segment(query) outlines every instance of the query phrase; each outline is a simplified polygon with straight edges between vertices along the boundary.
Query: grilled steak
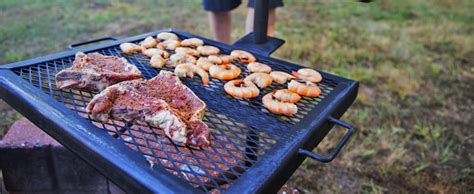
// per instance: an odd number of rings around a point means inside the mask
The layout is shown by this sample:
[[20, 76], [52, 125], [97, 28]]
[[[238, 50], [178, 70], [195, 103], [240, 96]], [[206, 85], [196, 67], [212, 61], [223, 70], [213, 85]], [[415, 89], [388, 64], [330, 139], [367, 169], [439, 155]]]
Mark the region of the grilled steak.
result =
[[63, 70], [56, 74], [56, 86], [61, 89], [75, 88], [87, 91], [101, 91], [109, 86], [123, 81], [137, 79], [141, 78], [141, 73], [135, 66], [130, 64], [126, 59], [114, 56], [107, 56], [97, 53], [93, 53], [85, 54], [79, 51], [75, 56], [73, 66]]
[[93, 118], [104, 121], [111, 117], [115, 119], [124, 119], [128, 121], [147, 123], [152, 126], [160, 128], [164, 130], [166, 135], [176, 143], [185, 145], [196, 146], [208, 146], [210, 133], [207, 125], [201, 121], [206, 107], [206, 104], [201, 100], [172, 73], [167, 71], [161, 71], [159, 75], [150, 80], [135, 80], [122, 82], [107, 88], [99, 94], [94, 97], [87, 107], [87, 111], [92, 114]]
[[[179, 111], [186, 120], [197, 119], [201, 120], [204, 115], [206, 104], [194, 94], [194, 92], [184, 85], [180, 80], [174, 73], [167, 71], [160, 71], [160, 74], [152, 79], [149, 80], [147, 87], [140, 87], [136, 89], [140, 92], [147, 93], [153, 97], [162, 99], [166, 101], [171, 107]], [[153, 90], [155, 92], [150, 93], [149, 90]]]

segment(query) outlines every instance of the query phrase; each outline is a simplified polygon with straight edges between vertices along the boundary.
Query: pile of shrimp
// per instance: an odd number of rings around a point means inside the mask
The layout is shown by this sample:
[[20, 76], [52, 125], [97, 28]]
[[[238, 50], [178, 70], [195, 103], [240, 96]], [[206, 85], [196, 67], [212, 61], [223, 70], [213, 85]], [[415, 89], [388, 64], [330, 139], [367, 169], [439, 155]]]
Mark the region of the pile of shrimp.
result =
[[[269, 65], [259, 62], [255, 56], [247, 51], [239, 50], [234, 50], [228, 55], [220, 53], [220, 49], [216, 47], [208, 45], [204, 45], [204, 41], [198, 38], [191, 38], [180, 40], [176, 34], [169, 32], [161, 32], [156, 37], [148, 36], [143, 41], [138, 44], [130, 43], [123, 43], [119, 46], [122, 52], [128, 55], [139, 53], [150, 59], [149, 64], [152, 68], [160, 69], [164, 67], [173, 68], [175, 73], [178, 77], [192, 77], [196, 75], [200, 76], [204, 86], [208, 86], [209, 81], [209, 77], [228, 82], [223, 86], [226, 93], [236, 98], [253, 98], [258, 97], [263, 89], [269, 87], [272, 83], [283, 87], [286, 83], [288, 88], [283, 88], [271, 91], [263, 96], [262, 100], [263, 106], [273, 113], [287, 115], [293, 115], [297, 113], [298, 109], [296, 103], [300, 100], [302, 96], [309, 97], [316, 97], [320, 95], [321, 91], [317, 84], [323, 79], [320, 73], [310, 68], [303, 68], [293, 72], [289, 73], [281, 71], [273, 71]], [[243, 78], [238, 78], [241, 74], [242, 70], [238, 65], [231, 64], [236, 61], [245, 66], [247, 71], [251, 74]]]

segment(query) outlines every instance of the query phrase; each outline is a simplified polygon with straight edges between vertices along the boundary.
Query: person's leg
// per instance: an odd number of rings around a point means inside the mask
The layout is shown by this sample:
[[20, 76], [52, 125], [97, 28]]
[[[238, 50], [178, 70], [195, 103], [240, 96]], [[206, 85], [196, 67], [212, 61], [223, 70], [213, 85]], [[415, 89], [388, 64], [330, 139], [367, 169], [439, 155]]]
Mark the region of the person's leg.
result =
[[[276, 19], [276, 10], [275, 8], [271, 8], [270, 10], [269, 8], [268, 24], [267, 31], [267, 35], [271, 36], [273, 35], [274, 27]], [[246, 32], [247, 34], [253, 31], [254, 14], [255, 12], [254, 8], [250, 7], [248, 9], [246, 21]]]
[[202, 0], [203, 9], [207, 12], [210, 25], [213, 36], [214, 39], [221, 42], [228, 43], [230, 42], [231, 26], [231, 11], [237, 7], [241, 4], [241, 0]]
[[208, 13], [208, 17], [210, 24], [211, 29], [213, 36], [214, 39], [221, 42], [228, 43], [230, 42], [231, 26], [231, 14], [229, 11], [221, 12], [213, 12], [209, 11]]

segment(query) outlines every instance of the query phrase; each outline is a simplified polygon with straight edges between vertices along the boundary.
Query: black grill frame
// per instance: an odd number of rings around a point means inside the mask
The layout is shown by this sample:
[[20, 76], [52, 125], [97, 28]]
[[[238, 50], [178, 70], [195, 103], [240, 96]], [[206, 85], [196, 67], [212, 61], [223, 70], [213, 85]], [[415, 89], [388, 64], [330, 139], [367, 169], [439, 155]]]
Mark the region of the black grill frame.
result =
[[[242, 48], [235, 45], [228, 45], [210, 40], [177, 30], [168, 29], [92, 46], [86, 47], [38, 58], [6, 65], [0, 67], [0, 85], [1, 97], [21, 113], [42, 129], [93, 166], [106, 176], [126, 190], [132, 192], [144, 191], [153, 192], [197, 192], [202, 191], [193, 188], [182, 180], [169, 173], [159, 165], [155, 165], [151, 168], [141, 154], [130, 149], [121, 142], [108, 135], [106, 131], [97, 129], [91, 122], [84, 119], [74, 112], [17, 75], [19, 68], [24, 68], [54, 60], [70, 58], [78, 51], [88, 52], [101, 51], [107, 48], [114, 47], [124, 42], [135, 42], [143, 39], [147, 36], [153, 36], [163, 31], [171, 31], [183, 37], [195, 37], [203, 39], [206, 44], [217, 46], [226, 52], [236, 49], [252, 51], [252, 48]], [[265, 150], [263, 155], [256, 156], [255, 162], [235, 181], [224, 192], [251, 192], [276, 191], [292, 174], [304, 159], [305, 155], [300, 154], [301, 149], [313, 149], [324, 137], [333, 126], [332, 118], [339, 118], [353, 102], [357, 94], [358, 82], [340, 77], [320, 71], [324, 79], [332, 82], [332, 90], [303, 117], [294, 122], [271, 123], [264, 123], [273, 119], [276, 115], [269, 113], [261, 118], [252, 117], [244, 114], [257, 110], [250, 108], [233, 109], [245, 115], [231, 116], [233, 120], [248, 119], [253, 132], [260, 132], [264, 131], [270, 136], [284, 134], [288, 136], [282, 138]], [[300, 66], [253, 52], [259, 60], [272, 66], [277, 65], [287, 68], [287, 71], [302, 68]], [[212, 97], [218, 99], [213, 102], [204, 100], [212, 106], [212, 102], [218, 113], [224, 113], [228, 107], [218, 108], [219, 103], [224, 100], [243, 103], [247, 100], [238, 100], [225, 95]], [[202, 98], [199, 81], [193, 79], [184, 83], [189, 86]], [[254, 135], [247, 135], [248, 143], [255, 143]], [[268, 125], [272, 125], [271, 130], [260, 130]], [[262, 95], [257, 99], [247, 103], [254, 103], [259, 101]], [[283, 133], [291, 129], [295, 132]], [[283, 120], [288, 117], [279, 117]], [[248, 107], [259, 107], [252, 105]]]

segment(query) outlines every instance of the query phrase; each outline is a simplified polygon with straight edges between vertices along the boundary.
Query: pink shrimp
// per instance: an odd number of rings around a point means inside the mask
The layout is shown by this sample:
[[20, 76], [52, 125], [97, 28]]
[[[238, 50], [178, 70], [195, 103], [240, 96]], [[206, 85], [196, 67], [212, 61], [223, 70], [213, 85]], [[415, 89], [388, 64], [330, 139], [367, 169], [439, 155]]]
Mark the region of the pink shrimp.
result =
[[294, 79], [295, 77], [287, 73], [280, 71], [274, 71], [270, 73], [271, 78], [272, 76], [273, 81], [274, 81], [279, 84], [284, 84], [289, 80]]
[[298, 78], [301, 79], [309, 81], [316, 83], [320, 82], [322, 79], [322, 77], [320, 73], [312, 69], [308, 68], [304, 68], [300, 69], [296, 72], [293, 71], [292, 74], [293, 75]]
[[272, 69], [271, 68], [271, 67], [265, 64], [257, 62], [252, 62], [248, 64], [247, 67], [250, 72], [253, 72], [270, 73]]
[[184, 39], [186, 40], [181, 41], [181, 46], [188, 47], [195, 47], [202, 46], [204, 44], [203, 40], [196, 38], [187, 38], [189, 39]]
[[204, 85], [208, 85], [209, 81], [209, 75], [203, 70], [195, 65], [191, 63], [183, 63], [178, 65], [177, 65], [174, 71], [177, 76], [180, 77], [191, 77], [191, 78], [195, 75], [193, 74], [198, 74], [201, 78], [202, 81]]
[[212, 55], [217, 55], [220, 51], [220, 49], [216, 47], [212, 46], [209, 46], [205, 45], [207, 46], [199, 46], [197, 47], [197, 51], [199, 51], [201, 55], [207, 56]]
[[215, 65], [210, 67], [209, 72], [211, 76], [217, 79], [224, 80], [231, 80], [237, 78], [240, 74], [241, 72], [240, 68], [234, 65]]
[[298, 102], [301, 98], [302, 97], [298, 94], [288, 89], [281, 89], [279, 90], [275, 90], [274, 97], [279, 100], [283, 102], [295, 103]]
[[235, 57], [239, 59], [242, 63], [246, 63], [255, 62], [256, 60], [255, 56], [250, 53], [246, 51], [240, 50], [233, 50], [230, 55]]
[[310, 97], [316, 97], [320, 95], [321, 91], [319, 87], [316, 84], [309, 81], [306, 81], [306, 83], [302, 83], [298, 81], [292, 79], [288, 85], [288, 89], [300, 95]]
[[[227, 82], [224, 86], [224, 90], [229, 94], [235, 97], [244, 98], [253, 98], [258, 96], [259, 94], [259, 89], [253, 83], [248, 81], [246, 82], [241, 79], [237, 79], [239, 80], [234, 80]], [[244, 83], [243, 85], [241, 84]]]
[[293, 103], [285, 102], [281, 102], [273, 98], [275, 93], [276, 92], [272, 92], [267, 94], [262, 98], [262, 100], [263, 106], [269, 110], [270, 111], [277, 114], [291, 115], [296, 114], [298, 110], [297, 106]]
[[243, 80], [245, 81], [249, 81], [254, 83], [260, 88], [264, 88], [270, 86], [272, 82], [272, 78], [268, 74], [264, 73], [254, 73], [249, 75]]
[[206, 71], [209, 71], [210, 67], [214, 65], [216, 65], [211, 62], [205, 57], [201, 57], [197, 60], [196, 65]]

